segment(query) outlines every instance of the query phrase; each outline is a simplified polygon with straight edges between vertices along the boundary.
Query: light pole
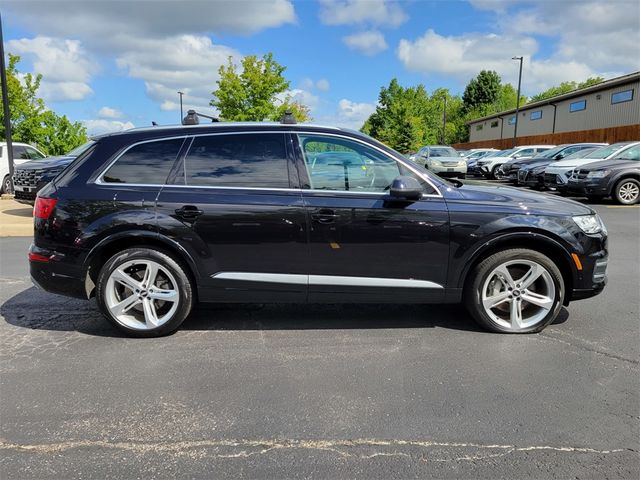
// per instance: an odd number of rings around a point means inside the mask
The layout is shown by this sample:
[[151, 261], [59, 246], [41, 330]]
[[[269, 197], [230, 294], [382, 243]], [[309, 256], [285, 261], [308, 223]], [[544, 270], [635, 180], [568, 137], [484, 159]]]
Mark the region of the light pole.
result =
[[180, 119], [181, 123], [184, 117], [183, 114], [183, 97], [184, 93], [180, 91], [178, 91], [180, 102]]
[[519, 60], [520, 63], [519, 68], [519, 73], [517, 95], [517, 104], [516, 109], [514, 130], [513, 145], [511, 146], [515, 147], [516, 145], [517, 129], [519, 121], [520, 94], [521, 88], [522, 71], [523, 61], [523, 56], [514, 56], [511, 60]]
[[443, 123], [442, 140], [442, 144], [446, 146], [446, 113], [447, 97], [445, 92], [443, 100], [444, 100], [443, 109]]
[[[4, 47], [2, 29], [2, 20], [0, 15], [0, 77], [2, 96], [4, 122], [6, 139], [9, 176], [9, 184], [12, 189], [12, 179], [14, 171], [12, 144], [11, 120], [10, 117], [8, 93]], [[5, 180], [0, 178], [0, 182]], [[13, 193], [8, 191], [5, 193]]]

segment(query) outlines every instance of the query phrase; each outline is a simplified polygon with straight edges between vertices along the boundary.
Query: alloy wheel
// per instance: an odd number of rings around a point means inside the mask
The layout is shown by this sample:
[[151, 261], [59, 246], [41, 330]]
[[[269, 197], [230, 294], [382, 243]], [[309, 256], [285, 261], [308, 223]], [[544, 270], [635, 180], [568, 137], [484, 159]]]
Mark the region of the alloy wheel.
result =
[[519, 331], [529, 329], [545, 319], [553, 307], [556, 299], [556, 289], [551, 274], [539, 263], [529, 260], [511, 260], [503, 263], [494, 269], [488, 276], [482, 288], [481, 300], [485, 313], [496, 323], [502, 327], [511, 331]]
[[104, 294], [106, 305], [114, 319], [123, 326], [138, 330], [148, 330], [157, 328], [170, 321], [178, 308], [180, 297], [177, 281], [169, 270], [153, 260], [132, 260], [119, 265], [109, 276]]
[[631, 181], [627, 181], [622, 183], [618, 188], [618, 196], [622, 203], [630, 204], [635, 203], [640, 195], [640, 188], [637, 183]]

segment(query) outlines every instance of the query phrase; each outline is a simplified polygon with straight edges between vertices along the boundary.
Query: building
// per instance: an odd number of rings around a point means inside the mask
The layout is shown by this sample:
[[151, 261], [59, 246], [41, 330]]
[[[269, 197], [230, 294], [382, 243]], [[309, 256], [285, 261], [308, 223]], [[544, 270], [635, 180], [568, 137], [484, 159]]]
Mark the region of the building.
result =
[[[588, 87], [541, 101], [524, 105], [520, 108], [517, 133], [517, 143], [549, 143], [554, 144], [592, 141], [609, 142], [640, 139], [640, 72], [636, 72], [608, 80], [596, 85]], [[469, 122], [470, 132], [470, 142], [464, 147], [479, 146], [491, 146], [497, 148], [508, 148], [512, 146], [516, 115], [515, 109], [506, 111]]]

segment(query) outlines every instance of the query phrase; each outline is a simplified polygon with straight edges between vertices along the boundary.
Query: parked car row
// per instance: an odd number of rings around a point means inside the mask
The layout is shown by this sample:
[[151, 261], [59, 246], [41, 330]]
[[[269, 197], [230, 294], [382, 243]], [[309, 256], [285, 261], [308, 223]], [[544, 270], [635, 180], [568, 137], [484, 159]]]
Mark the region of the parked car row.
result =
[[[33, 160], [40, 160], [46, 157], [46, 155], [36, 148], [28, 144], [16, 142], [12, 142], [12, 150], [14, 162], [14, 167], [24, 164]], [[0, 142], [0, 179], [2, 179], [2, 183], [0, 187], [0, 193], [5, 194], [14, 193], [9, 170], [8, 151], [6, 142]]]
[[640, 142], [622, 142], [610, 145], [588, 143], [561, 145], [533, 157], [508, 161], [502, 165], [496, 173], [495, 177], [506, 179], [516, 185], [541, 190], [546, 189], [557, 190], [561, 195], [582, 196], [595, 200], [611, 197], [621, 204], [637, 204], [640, 200]]

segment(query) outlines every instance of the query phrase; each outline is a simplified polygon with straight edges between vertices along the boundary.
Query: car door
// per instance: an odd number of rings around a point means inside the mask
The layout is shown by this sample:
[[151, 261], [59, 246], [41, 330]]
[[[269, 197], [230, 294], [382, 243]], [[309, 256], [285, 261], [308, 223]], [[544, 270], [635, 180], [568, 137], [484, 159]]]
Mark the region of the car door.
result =
[[[307, 266], [309, 277], [309, 300], [313, 302], [415, 302], [443, 300], [449, 250], [449, 219], [446, 203], [436, 188], [417, 173], [416, 168], [361, 140], [346, 136], [312, 133], [299, 133], [295, 142], [304, 203], [309, 223], [309, 255]], [[393, 201], [389, 194], [390, 183], [401, 174], [417, 177], [425, 190], [424, 198], [415, 202]]]
[[282, 132], [264, 131], [265, 132], [219, 133], [195, 136], [172, 178], [162, 190], [157, 201], [159, 233], [174, 239], [194, 260], [198, 272], [199, 298], [205, 301], [238, 302], [251, 301], [275, 302], [280, 301], [306, 301], [307, 289], [307, 278], [304, 264], [307, 257], [306, 234], [306, 218], [287, 134]]

